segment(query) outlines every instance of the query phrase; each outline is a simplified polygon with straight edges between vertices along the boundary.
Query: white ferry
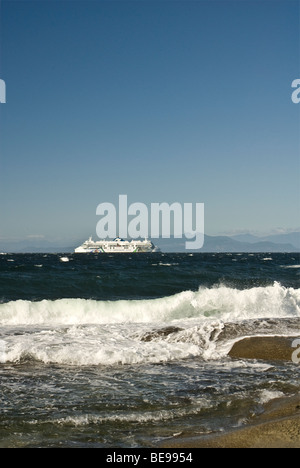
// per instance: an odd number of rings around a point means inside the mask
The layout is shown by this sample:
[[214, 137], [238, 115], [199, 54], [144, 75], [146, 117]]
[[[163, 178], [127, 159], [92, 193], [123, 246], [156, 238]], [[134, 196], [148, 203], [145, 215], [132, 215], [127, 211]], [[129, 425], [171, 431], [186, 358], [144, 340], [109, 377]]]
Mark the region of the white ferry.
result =
[[145, 252], [143, 253], [158, 251], [152, 242], [147, 239], [143, 241], [139, 240], [124, 240], [118, 237], [113, 240], [107, 240], [93, 241], [92, 236], [87, 240], [82, 245], [75, 249], [75, 253], [130, 253]]

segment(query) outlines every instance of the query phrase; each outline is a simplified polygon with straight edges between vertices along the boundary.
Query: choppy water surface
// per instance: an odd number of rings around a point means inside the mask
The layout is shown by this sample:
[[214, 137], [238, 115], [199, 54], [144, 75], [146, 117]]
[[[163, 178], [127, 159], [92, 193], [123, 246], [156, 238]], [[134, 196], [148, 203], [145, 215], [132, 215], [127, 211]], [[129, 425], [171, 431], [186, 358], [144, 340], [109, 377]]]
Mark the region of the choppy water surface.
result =
[[230, 360], [227, 354], [233, 343], [242, 337], [254, 335], [299, 335], [300, 301], [300, 254], [170, 254], [94, 256], [90, 255], [69, 255], [62, 261], [62, 255], [8, 255], [0, 255], [0, 447], [52, 447], [123, 447], [152, 446], [162, 439], [181, 433], [210, 433], [241, 425], [261, 410], [263, 404], [273, 398], [298, 392], [300, 367], [292, 362]]

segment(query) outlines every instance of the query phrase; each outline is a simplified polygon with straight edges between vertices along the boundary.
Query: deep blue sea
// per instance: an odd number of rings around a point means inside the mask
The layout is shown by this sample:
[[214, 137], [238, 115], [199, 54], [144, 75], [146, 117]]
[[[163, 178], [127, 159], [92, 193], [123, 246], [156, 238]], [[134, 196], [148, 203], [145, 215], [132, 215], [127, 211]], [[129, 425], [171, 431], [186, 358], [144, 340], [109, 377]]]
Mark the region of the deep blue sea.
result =
[[300, 366], [292, 362], [232, 360], [227, 355], [234, 343], [242, 337], [256, 335], [286, 335], [299, 336], [300, 310], [300, 254], [261, 253], [257, 254], [173, 254], [154, 253], [101, 255], [85, 254], [0, 254], [0, 447], [152, 447], [164, 440], [180, 435], [219, 433], [229, 428], [240, 427], [261, 411], [265, 403], [277, 397], [294, 394], [299, 391]]

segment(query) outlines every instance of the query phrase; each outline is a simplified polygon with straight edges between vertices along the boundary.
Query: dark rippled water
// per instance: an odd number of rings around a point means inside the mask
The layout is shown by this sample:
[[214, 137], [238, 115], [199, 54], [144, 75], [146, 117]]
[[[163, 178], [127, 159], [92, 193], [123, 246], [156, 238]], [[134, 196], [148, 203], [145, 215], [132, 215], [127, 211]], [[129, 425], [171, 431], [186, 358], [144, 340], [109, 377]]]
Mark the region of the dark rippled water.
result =
[[296, 393], [299, 388], [300, 365], [288, 362], [230, 360], [227, 354], [233, 343], [245, 335], [299, 335], [300, 303], [300, 254], [158, 254], [100, 256], [86, 255], [0, 255], [0, 447], [123, 447], [152, 446], [162, 439], [181, 433], [209, 433], [244, 424], [252, 415], [261, 411], [264, 403], [275, 397]]

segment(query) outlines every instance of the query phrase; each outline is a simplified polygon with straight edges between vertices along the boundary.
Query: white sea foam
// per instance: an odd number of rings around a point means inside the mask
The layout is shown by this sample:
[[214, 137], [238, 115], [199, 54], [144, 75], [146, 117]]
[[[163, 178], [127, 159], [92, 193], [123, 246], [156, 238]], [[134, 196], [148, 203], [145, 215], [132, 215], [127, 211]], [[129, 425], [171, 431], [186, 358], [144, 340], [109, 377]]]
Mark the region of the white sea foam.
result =
[[5, 352], [2, 357], [2, 362], [17, 362], [23, 360], [34, 360], [43, 362], [47, 364], [53, 363], [67, 365], [117, 365], [166, 362], [194, 357], [201, 355], [201, 349], [195, 344], [191, 342], [143, 342], [133, 335], [131, 327], [118, 325], [119, 326], [74, 326], [68, 329], [59, 328], [55, 330], [37, 330], [33, 333], [13, 335], [5, 339]]
[[[223, 286], [209, 289], [201, 287], [197, 292], [188, 291], [169, 297], [152, 300], [97, 301], [80, 299], [63, 299], [54, 301], [44, 300], [39, 302], [19, 301], [0, 304], [0, 324], [2, 328], [1, 342], [2, 346], [1, 362], [18, 362], [24, 360], [30, 360], [67, 365], [114, 365], [169, 362], [176, 360], [198, 357], [206, 360], [219, 358], [227, 355], [229, 341], [217, 341], [225, 323], [264, 318], [300, 317], [300, 289], [285, 288], [276, 282], [273, 286], [255, 288], [241, 291]], [[150, 340], [142, 339], [151, 330], [158, 331]], [[166, 326], [171, 328], [167, 334], [159, 332]]]
[[98, 324], [170, 322], [175, 320], [216, 318], [226, 321], [241, 320], [259, 318], [267, 318], [300, 317], [300, 289], [286, 288], [275, 282], [273, 286], [239, 290], [223, 286], [212, 288], [200, 288], [197, 292], [187, 291], [172, 296], [157, 299], [143, 300], [95, 301], [96, 300], [75, 299], [45, 300], [38, 302], [27, 301], [21, 300], [0, 304], [0, 325], [34, 325], [47, 324], [52, 325], [59, 324]]
[[280, 398], [284, 396], [284, 393], [280, 392], [281, 391], [269, 390], [265, 389], [261, 391], [260, 398], [260, 403], [264, 404], [274, 399]]
[[[104, 424], [109, 422], [134, 423], [138, 424], [152, 422], [158, 422], [167, 421], [187, 416], [198, 415], [202, 410], [212, 406], [211, 401], [203, 399], [197, 402], [197, 405], [191, 407], [183, 408], [179, 407], [170, 409], [139, 412], [140, 411], [122, 411], [110, 413], [90, 414], [85, 414], [77, 416], [69, 416], [56, 419], [50, 419], [45, 421], [44, 424], [52, 424], [64, 426], [71, 426], [80, 427], [93, 424]], [[38, 422], [34, 420], [30, 423], [34, 425]]]

